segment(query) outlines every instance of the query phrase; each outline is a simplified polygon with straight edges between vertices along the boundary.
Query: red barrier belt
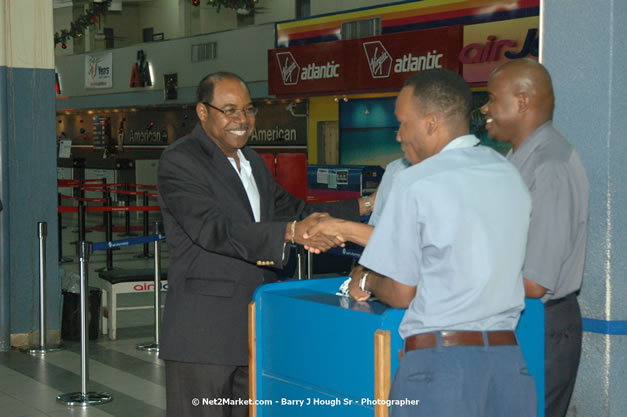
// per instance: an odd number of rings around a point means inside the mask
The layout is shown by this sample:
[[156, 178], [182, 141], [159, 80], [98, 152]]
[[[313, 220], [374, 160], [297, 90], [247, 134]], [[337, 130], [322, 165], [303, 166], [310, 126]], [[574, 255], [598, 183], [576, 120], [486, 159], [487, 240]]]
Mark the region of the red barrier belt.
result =
[[68, 179], [58, 179], [58, 186], [63, 186], [60, 184], [69, 185], [79, 185], [82, 183], [92, 182], [91, 183], [97, 182], [101, 182], [104, 180], [102, 179], [86, 179], [82, 180]]
[[103, 188], [99, 189], [93, 188], [84, 187], [83, 189], [86, 191], [95, 192], [107, 192], [107, 191], [112, 194], [134, 195], [143, 195], [143, 192], [139, 191], [134, 191], [114, 190], [108, 190]]
[[[143, 206], [121, 207], [108, 207], [98, 206], [96, 207], [86, 207], [85, 210], [89, 212], [105, 212], [109, 211], [114, 212], [119, 212], [142, 211], [159, 211], [161, 207], [157, 206]], [[58, 206], [58, 213], [77, 212], [79, 207], [64, 206]]]
[[59, 213], [78, 212], [78, 207], [64, 206], [58, 206], [58, 211]]
[[104, 192], [108, 191], [107, 188], [94, 188], [90, 186], [84, 186], [81, 188], [85, 191], [96, 192]]
[[157, 211], [161, 210], [159, 206], [138, 206], [124, 207], [120, 207], [114, 206], [116, 207], [87, 207], [86, 210], [90, 212], [103, 212], [108, 211], [115, 212], [138, 211]]
[[156, 191], [157, 187], [156, 185], [150, 185], [132, 184], [127, 184], [130, 186], [138, 188], [155, 189]]
[[78, 201], [89, 202], [106, 202], [106, 199], [102, 198], [83, 198], [68, 196], [61, 194], [60, 193], [60, 198]]

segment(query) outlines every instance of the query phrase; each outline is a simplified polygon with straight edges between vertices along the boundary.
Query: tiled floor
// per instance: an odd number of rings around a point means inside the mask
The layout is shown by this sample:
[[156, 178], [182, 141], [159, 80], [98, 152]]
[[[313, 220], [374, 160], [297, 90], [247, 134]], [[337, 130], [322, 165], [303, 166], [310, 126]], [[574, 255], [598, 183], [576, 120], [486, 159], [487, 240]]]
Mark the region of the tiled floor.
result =
[[[154, 341], [153, 310], [119, 312], [118, 338], [115, 342], [102, 335], [89, 343], [89, 375], [87, 391], [108, 392], [114, 399], [110, 403], [86, 407], [76, 406], [67, 406], [56, 401], [56, 396], [60, 394], [81, 391], [80, 366], [80, 346], [78, 342], [64, 341], [67, 350], [49, 353], [41, 357], [28, 355], [16, 349], [6, 352], [0, 352], [0, 417], [38, 417], [42, 416], [59, 417], [83, 416], [88, 417], [165, 417], [165, 371], [162, 361], [157, 358], [157, 354], [137, 350], [135, 344]], [[154, 265], [152, 259], [140, 259], [135, 256], [143, 251], [142, 245], [119, 249], [113, 253], [113, 263], [115, 268], [149, 268]], [[65, 213], [63, 222], [68, 224], [63, 231], [63, 255], [74, 258], [73, 262], [60, 265], [67, 274], [79, 271], [74, 246], [70, 243], [77, 238], [75, 218]], [[105, 252], [95, 252], [89, 259], [89, 286], [99, 286], [98, 274], [95, 270], [104, 266], [106, 261]], [[146, 297], [141, 303], [149, 304], [152, 297], [152, 292], [145, 294], [131, 294], [119, 301], [134, 304], [132, 297]], [[104, 233], [95, 231], [87, 234], [87, 240], [95, 242], [104, 241]], [[89, 215], [87, 220], [88, 226], [102, 223], [102, 215]], [[167, 268], [167, 246], [162, 244], [162, 268]], [[120, 216], [114, 219], [114, 225], [122, 225], [124, 220]], [[117, 232], [113, 239], [124, 239]], [[133, 217], [133, 224], [140, 224], [138, 220]], [[154, 252], [150, 244], [150, 253]]]

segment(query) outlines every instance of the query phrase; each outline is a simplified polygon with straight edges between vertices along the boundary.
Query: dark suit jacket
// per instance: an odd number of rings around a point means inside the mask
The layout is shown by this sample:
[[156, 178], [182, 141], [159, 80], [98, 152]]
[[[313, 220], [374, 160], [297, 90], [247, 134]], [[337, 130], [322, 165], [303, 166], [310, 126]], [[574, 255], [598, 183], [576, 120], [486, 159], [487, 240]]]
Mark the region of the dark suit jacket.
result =
[[[241, 150], [250, 163], [260, 196], [260, 222], [255, 222], [248, 198], [240, 179], [225, 155], [198, 124], [190, 134], [176, 141], [163, 152], [158, 169], [158, 184], [159, 198], [169, 252], [168, 290], [160, 340], [160, 355], [162, 359], [186, 362], [232, 365], [246, 365], [248, 361], [247, 338], [247, 306], [255, 289], [263, 283], [276, 281], [276, 275], [271, 267], [258, 265], [272, 263], [278, 268], [283, 267], [285, 229], [287, 222], [302, 218], [314, 211], [311, 206], [289, 194], [276, 183], [260, 157], [254, 150], [246, 148]], [[316, 211], [326, 211], [336, 216], [355, 220], [359, 217], [357, 201], [353, 200], [333, 205], [321, 205]]]

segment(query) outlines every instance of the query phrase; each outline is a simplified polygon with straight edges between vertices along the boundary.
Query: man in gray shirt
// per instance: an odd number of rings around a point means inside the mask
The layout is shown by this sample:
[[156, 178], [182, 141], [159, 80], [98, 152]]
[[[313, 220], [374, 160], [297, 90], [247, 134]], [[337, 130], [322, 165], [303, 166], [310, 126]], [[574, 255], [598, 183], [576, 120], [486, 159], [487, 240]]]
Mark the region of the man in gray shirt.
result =
[[550, 76], [545, 67], [530, 58], [506, 62], [492, 73], [488, 85], [489, 101], [481, 109], [486, 116], [486, 128], [491, 139], [512, 143], [512, 148], [507, 157], [519, 170], [530, 191], [532, 199], [532, 213], [523, 273], [526, 297], [541, 298], [545, 305], [545, 401], [546, 417], [562, 417], [566, 414], [574, 386], [581, 350], [582, 323], [577, 297], [582, 282], [587, 232], [589, 185], [584, 167], [576, 151], [552, 125], [554, 95]]

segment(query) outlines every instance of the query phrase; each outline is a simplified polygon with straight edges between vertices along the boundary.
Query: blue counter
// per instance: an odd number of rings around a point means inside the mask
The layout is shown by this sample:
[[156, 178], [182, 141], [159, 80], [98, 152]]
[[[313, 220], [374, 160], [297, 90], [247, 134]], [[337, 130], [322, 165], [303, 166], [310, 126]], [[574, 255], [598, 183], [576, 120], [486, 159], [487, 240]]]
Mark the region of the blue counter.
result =
[[[399, 362], [399, 352], [402, 348], [402, 341], [397, 331], [405, 310], [390, 308], [377, 301], [362, 303], [335, 294], [345, 277], [305, 281], [296, 281], [264, 285], [257, 290], [250, 308], [251, 398], [261, 403], [252, 412], [251, 417], [298, 417], [317, 416], [334, 417], [387, 416], [387, 410], [382, 400], [386, 399], [389, 386]], [[516, 331], [530, 372], [535, 377], [538, 396], [539, 416], [544, 416], [544, 313], [542, 303], [538, 300], [526, 299], [526, 308]]]

